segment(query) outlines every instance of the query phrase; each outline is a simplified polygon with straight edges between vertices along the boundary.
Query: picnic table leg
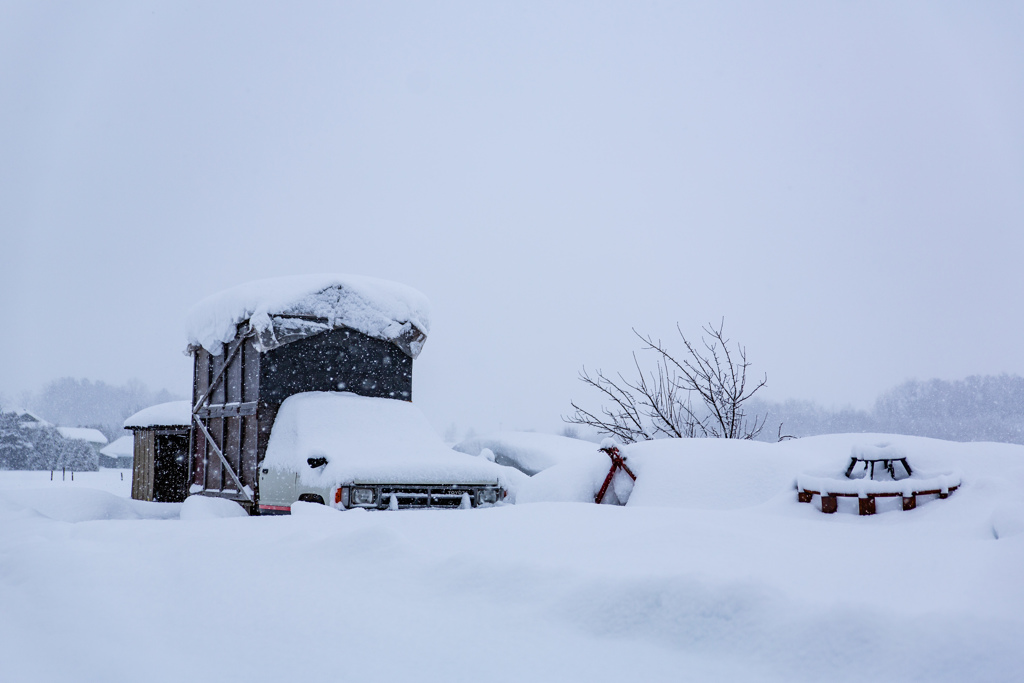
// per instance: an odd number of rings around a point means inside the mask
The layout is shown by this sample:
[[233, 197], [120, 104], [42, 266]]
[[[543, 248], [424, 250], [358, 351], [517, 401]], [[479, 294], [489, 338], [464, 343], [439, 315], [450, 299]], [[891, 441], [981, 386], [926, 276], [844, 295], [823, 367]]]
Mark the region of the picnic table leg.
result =
[[903, 510], [906, 511], [911, 510], [916, 508], [916, 495], [913, 494], [909, 496], [905, 496], [902, 498], [903, 506]]
[[906, 458], [901, 458], [900, 461], [904, 467], [907, 473], [908, 477], [912, 475], [912, 471], [908, 463]]
[[826, 494], [824, 491], [821, 495], [821, 512], [828, 514], [835, 513], [837, 510], [837, 497], [833, 494]]
[[846, 478], [850, 478], [850, 476], [857, 462], [856, 458], [851, 457], [850, 462], [845, 474]]
[[871, 515], [875, 514], [875, 497], [870, 495], [869, 496], [858, 498], [859, 504], [859, 514], [863, 516]]
[[798, 502], [803, 503], [812, 503], [813, 493], [800, 489], [798, 491]]

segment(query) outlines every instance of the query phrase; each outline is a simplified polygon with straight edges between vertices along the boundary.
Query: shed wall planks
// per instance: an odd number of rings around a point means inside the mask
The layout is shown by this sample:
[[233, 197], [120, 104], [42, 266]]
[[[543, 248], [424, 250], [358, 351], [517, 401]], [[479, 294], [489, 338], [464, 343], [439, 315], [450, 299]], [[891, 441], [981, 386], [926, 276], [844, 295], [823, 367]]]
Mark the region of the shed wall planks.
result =
[[[258, 466], [266, 450], [274, 420], [281, 403], [289, 396], [308, 391], [347, 391], [366, 396], [411, 400], [412, 382], [412, 359], [394, 345], [346, 328], [338, 328], [277, 347], [262, 354], [256, 349], [253, 337], [237, 338], [225, 346], [220, 356], [213, 356], [202, 347], [194, 351], [193, 405], [207, 397], [195, 415], [207, 429], [242, 484], [256, 491], [258, 484]], [[234, 489], [234, 483], [200, 430], [193, 428], [190, 481], [209, 493], [240, 500], [245, 497]], [[220, 382], [214, 382], [228, 357], [229, 361]]]

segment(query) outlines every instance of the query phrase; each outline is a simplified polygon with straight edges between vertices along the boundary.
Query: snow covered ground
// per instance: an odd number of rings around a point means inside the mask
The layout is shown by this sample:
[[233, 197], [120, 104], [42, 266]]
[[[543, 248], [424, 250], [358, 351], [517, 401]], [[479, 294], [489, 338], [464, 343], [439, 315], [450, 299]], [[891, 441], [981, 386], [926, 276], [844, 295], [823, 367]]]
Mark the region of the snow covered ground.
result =
[[[796, 501], [792, 480], [806, 468], [841, 472], [853, 444], [875, 438], [842, 434], [771, 445], [698, 441], [645, 443], [625, 451], [639, 478], [626, 507], [567, 502], [540, 502], [474, 510], [371, 512], [298, 504], [291, 517], [246, 518], [191, 500], [179, 506], [126, 501], [130, 484], [114, 470], [77, 474], [74, 482], [49, 482], [49, 473], [0, 472], [0, 679], [15, 681], [341, 680], [500, 681], [811, 681], [1021, 681], [1024, 672], [1024, 447], [892, 437], [918, 468], [962, 471], [964, 486], [948, 499], [926, 501], [917, 509], [860, 517], [843, 510], [831, 516]], [[579, 489], [562, 485], [580, 459], [569, 458], [533, 477], [535, 501]]]

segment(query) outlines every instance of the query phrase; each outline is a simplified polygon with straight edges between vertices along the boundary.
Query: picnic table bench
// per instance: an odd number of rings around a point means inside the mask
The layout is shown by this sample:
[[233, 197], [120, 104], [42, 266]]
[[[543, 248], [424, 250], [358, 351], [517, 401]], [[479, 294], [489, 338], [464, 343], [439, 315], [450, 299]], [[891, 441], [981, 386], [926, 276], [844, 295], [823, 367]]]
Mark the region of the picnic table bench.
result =
[[[837, 512], [839, 498], [859, 498], [859, 515], [871, 515], [876, 513], [876, 498], [902, 497], [902, 510], [916, 509], [918, 496], [935, 495], [944, 500], [962, 484], [959, 474], [951, 473], [925, 478], [911, 478], [912, 472], [904, 457], [870, 459], [852, 458], [845, 478], [837, 478], [803, 475], [797, 478], [798, 502], [811, 503], [815, 495], [820, 496], [822, 512], [828, 514]], [[886, 471], [892, 473], [895, 462], [900, 462], [908, 474], [905, 478], [881, 481], [868, 478], [856, 479], [848, 478], [858, 462], [864, 462], [867, 470], [876, 462], [882, 462]]]

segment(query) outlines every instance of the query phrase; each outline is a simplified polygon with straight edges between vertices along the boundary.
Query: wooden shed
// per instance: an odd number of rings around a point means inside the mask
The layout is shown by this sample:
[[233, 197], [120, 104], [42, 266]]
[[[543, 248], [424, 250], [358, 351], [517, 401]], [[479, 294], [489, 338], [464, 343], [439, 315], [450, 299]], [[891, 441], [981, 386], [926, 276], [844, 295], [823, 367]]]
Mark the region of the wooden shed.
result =
[[122, 436], [100, 450], [100, 459], [99, 463], [101, 467], [108, 468], [130, 469], [133, 465], [134, 455], [134, 436]]
[[137, 413], [126, 420], [124, 427], [133, 431], [134, 449], [132, 483], [132, 499], [160, 502], [182, 502], [188, 496], [188, 460], [191, 413], [189, 401], [176, 401], [150, 407]]
[[395, 283], [348, 276], [312, 276], [255, 282], [209, 298], [192, 310], [189, 349], [194, 361], [191, 419], [190, 492], [234, 499], [253, 513], [258, 507], [258, 468], [264, 456], [278, 409], [285, 398], [301, 392], [345, 391], [364, 396], [412, 401], [412, 364], [426, 337], [426, 302], [420, 293]]

